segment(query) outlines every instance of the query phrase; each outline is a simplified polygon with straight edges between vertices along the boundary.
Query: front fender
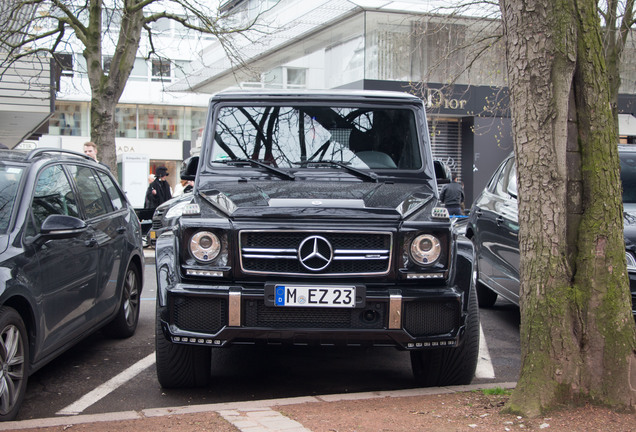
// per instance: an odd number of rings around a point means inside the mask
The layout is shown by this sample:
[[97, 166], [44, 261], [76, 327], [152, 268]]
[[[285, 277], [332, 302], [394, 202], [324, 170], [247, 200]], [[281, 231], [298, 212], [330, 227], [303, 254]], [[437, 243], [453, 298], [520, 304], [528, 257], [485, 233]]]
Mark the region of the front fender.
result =
[[475, 255], [473, 243], [466, 237], [462, 235], [458, 235], [456, 238], [455, 257], [456, 257], [453, 275], [452, 274], [451, 284], [457, 287], [464, 293], [465, 297], [464, 307], [466, 307], [468, 303], [468, 298], [473, 282], [473, 266]]
[[156, 240], [155, 253], [157, 288], [157, 299], [159, 306], [163, 307], [167, 306], [167, 291], [181, 281], [178, 266], [179, 261], [178, 256], [177, 238], [172, 230], [163, 234]]

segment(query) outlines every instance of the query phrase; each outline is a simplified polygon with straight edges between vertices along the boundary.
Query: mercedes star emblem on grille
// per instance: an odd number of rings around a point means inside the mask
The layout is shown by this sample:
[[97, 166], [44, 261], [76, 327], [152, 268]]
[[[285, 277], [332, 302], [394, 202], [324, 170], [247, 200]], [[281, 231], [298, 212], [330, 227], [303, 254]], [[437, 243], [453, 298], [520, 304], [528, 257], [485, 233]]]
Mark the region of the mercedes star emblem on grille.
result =
[[319, 271], [325, 269], [331, 262], [333, 258], [333, 252], [332, 247], [328, 240], [320, 236], [311, 236], [304, 239], [300, 244], [298, 251], [298, 259], [305, 268], [311, 271]]

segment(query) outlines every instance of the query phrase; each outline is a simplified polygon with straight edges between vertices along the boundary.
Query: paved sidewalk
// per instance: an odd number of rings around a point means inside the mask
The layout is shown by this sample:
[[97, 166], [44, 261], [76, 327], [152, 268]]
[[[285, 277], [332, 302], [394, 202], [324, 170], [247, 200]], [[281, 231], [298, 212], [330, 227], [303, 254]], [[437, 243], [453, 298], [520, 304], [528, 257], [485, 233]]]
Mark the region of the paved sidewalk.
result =
[[112, 422], [126, 420], [141, 420], [163, 416], [195, 414], [209, 412], [216, 412], [242, 432], [271, 432], [275, 431], [296, 432], [305, 432], [310, 431], [301, 424], [283, 415], [273, 408], [306, 403], [335, 402], [339, 401], [384, 398], [392, 398], [433, 395], [478, 390], [490, 388], [515, 388], [516, 382], [504, 382], [502, 383], [478, 384], [463, 386], [420, 388], [390, 391], [368, 392], [301, 397], [255, 401], [223, 403], [163, 408], [154, 408], [137, 411], [129, 411], [90, 415], [66, 416], [0, 423], [0, 431], [21, 430], [37, 428], [89, 424], [101, 422]]

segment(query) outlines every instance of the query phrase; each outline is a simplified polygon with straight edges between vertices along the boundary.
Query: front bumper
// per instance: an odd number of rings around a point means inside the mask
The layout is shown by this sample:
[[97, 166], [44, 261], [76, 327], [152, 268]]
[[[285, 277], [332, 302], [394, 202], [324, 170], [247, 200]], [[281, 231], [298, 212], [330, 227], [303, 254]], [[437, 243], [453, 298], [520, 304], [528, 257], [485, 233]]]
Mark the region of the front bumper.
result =
[[360, 307], [346, 309], [342, 308], [285, 307], [273, 306], [265, 297], [265, 290], [234, 286], [208, 286], [180, 283], [165, 292], [164, 301], [158, 304], [158, 316], [164, 336], [173, 343], [222, 347], [234, 344], [252, 344], [256, 343], [310, 345], [369, 346], [392, 346], [402, 349], [417, 349], [458, 346], [463, 336], [465, 318], [464, 297], [462, 292], [452, 287], [420, 289], [394, 287], [379, 289], [366, 287], [365, 301]]

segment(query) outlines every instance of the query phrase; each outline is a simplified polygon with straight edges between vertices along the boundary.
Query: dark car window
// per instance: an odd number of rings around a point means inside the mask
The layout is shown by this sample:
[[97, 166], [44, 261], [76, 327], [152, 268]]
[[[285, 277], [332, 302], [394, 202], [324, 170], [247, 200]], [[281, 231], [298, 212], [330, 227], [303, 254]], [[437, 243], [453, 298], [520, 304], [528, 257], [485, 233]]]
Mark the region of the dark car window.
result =
[[517, 196], [517, 185], [516, 168], [516, 164], [513, 163], [508, 174], [508, 179], [507, 191], [509, 195], [516, 198]]
[[103, 173], [99, 172], [98, 174], [108, 194], [110, 200], [115, 211], [124, 208], [124, 199], [121, 195], [117, 187], [109, 176]]
[[0, 232], [5, 233], [9, 226], [12, 210], [16, 201], [16, 196], [21, 177], [23, 172], [23, 168], [12, 166], [0, 166]]
[[[510, 158], [505, 165], [501, 172], [498, 180], [496, 184], [494, 193], [503, 197], [507, 197], [511, 194], [508, 189], [510, 175], [512, 169], [512, 173], [514, 176], [514, 158]], [[515, 193], [516, 191], [516, 180], [515, 182]]]
[[65, 174], [61, 165], [56, 165], [45, 168], [39, 175], [34, 191], [31, 207], [33, 225], [28, 229], [31, 235], [38, 233], [43, 222], [49, 215], [58, 214], [79, 217], [79, 214], [76, 197], [72, 190], [69, 180]]
[[102, 184], [99, 180], [95, 171], [85, 166], [77, 166], [73, 165], [68, 167], [75, 180], [77, 187], [79, 196], [85, 211], [87, 220], [93, 218], [106, 214], [112, 210], [110, 200]]
[[620, 152], [621, 177], [623, 193], [622, 191], [623, 201], [626, 204], [636, 204], [636, 152]]
[[487, 190], [491, 193], [495, 193], [495, 188], [497, 184], [501, 177], [501, 173], [504, 168], [506, 164], [502, 162], [497, 169], [490, 179], [486, 187]]

